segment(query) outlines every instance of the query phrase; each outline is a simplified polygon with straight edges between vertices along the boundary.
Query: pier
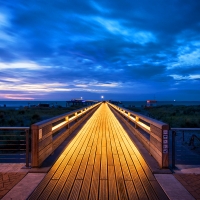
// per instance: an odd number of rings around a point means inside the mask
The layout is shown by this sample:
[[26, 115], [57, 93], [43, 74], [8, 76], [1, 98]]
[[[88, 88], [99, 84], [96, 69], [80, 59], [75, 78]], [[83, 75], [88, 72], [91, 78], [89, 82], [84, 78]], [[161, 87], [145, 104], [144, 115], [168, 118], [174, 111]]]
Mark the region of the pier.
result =
[[143, 158], [119, 122], [111, 111], [107, 104], [102, 104], [98, 109], [86, 123], [64, 151], [43, 180], [32, 194], [29, 199], [113, 199], [168, 199], [157, 182]]

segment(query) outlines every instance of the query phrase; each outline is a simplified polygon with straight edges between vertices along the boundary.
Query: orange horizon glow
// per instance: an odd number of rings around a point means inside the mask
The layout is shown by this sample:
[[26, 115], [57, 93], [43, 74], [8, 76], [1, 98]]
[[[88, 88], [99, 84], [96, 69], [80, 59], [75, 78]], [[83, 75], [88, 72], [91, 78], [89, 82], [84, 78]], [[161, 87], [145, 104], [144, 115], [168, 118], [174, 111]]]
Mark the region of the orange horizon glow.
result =
[[18, 100], [35, 100], [35, 98], [29, 97], [24, 97], [21, 95], [4, 95], [6, 96], [2, 96], [7, 99]]

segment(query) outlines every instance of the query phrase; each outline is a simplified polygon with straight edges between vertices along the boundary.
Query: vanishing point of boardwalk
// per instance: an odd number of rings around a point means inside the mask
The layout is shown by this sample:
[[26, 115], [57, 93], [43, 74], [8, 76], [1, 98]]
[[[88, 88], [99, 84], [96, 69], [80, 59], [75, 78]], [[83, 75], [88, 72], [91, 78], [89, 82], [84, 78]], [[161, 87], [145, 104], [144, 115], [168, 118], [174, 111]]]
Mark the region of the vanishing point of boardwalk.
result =
[[52, 167], [48, 173], [29, 198], [34, 200], [37, 199], [71, 199], [93, 199], [115, 199], [159, 199], [160, 194], [163, 199], [167, 199], [143, 158], [127, 134], [110, 109], [107, 104], [102, 104], [74, 138], [61, 155]]

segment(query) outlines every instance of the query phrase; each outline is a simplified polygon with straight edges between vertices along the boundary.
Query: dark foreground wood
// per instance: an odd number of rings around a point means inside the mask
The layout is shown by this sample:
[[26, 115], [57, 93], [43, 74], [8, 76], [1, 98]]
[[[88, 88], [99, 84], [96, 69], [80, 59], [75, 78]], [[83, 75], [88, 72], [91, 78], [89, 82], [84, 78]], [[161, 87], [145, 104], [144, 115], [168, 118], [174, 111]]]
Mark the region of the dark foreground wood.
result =
[[153, 199], [168, 199], [154, 177], [145, 161], [127, 134], [106, 104], [102, 104], [67, 147], [56, 162], [42, 181], [28, 199], [34, 200], [37, 199], [82, 199], [104, 199]]

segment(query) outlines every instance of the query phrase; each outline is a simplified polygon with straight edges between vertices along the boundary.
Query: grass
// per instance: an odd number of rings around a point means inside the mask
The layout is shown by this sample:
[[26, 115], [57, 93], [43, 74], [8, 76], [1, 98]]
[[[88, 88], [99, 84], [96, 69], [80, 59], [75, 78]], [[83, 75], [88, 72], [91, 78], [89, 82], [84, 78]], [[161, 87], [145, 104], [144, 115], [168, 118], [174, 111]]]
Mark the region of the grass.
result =
[[170, 125], [170, 127], [189, 128], [200, 128], [200, 105], [194, 106], [185, 106], [183, 105], [179, 106], [167, 105], [163, 105], [163, 106], [139, 108], [131, 107], [127, 108], [130, 110], [141, 113], [151, 118], [153, 118], [166, 123]]
[[29, 127], [33, 124], [40, 121], [47, 119], [66, 113], [80, 108], [84, 106], [72, 106], [70, 107], [50, 108], [22, 108], [18, 110], [14, 109], [0, 109], [0, 126], [9, 127], [13, 127], [17, 126], [21, 127], [26, 126], [24, 127]]

